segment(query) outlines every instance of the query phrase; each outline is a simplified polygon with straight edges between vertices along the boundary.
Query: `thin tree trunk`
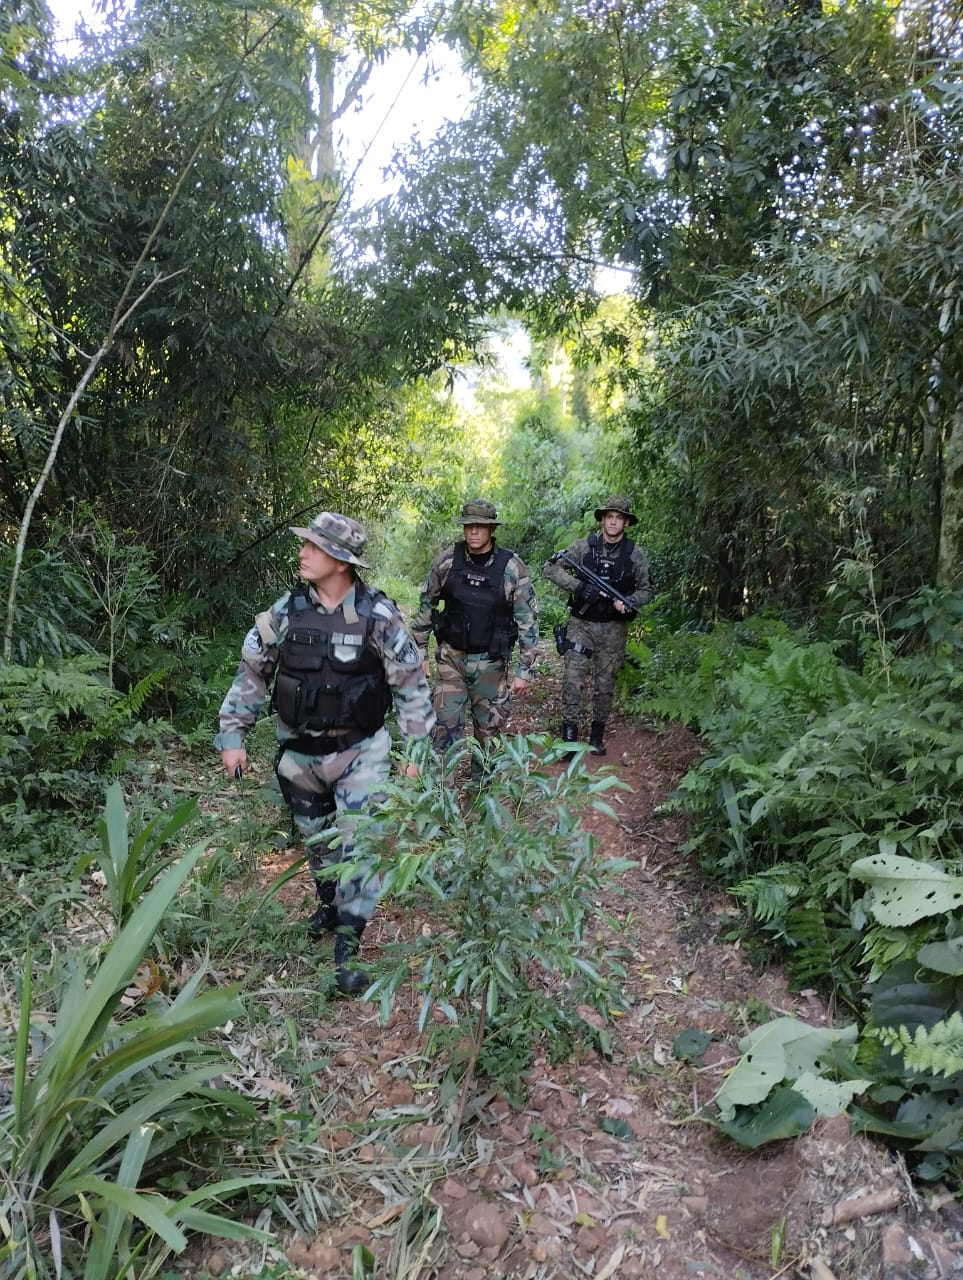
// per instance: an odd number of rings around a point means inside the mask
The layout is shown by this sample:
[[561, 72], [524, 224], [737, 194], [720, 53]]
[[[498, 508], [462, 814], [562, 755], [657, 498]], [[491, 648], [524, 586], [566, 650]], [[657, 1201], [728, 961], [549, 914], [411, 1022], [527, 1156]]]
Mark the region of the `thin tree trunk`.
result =
[[[56, 428], [46, 460], [25, 508], [18, 535], [7, 601], [3, 643], [3, 663], [11, 661], [18, 589], [24, 553], [32, 515], [54, 466], [68, 424], [92, 377], [115, 344], [123, 326], [155, 287], [174, 278], [186, 269], [155, 277], [128, 306], [128, 302], [140, 273], [177, 198], [224, 107], [234, 92], [238, 78], [236, 73], [224, 87], [220, 102], [212, 113], [145, 242], [139, 257], [127, 278], [101, 344], [90, 360]], [[277, 19], [247, 53], [252, 52], [268, 38], [278, 24]]]
[[957, 404], [944, 445], [941, 513], [937, 576], [937, 585], [952, 590], [963, 589], [963, 399]]
[[472, 1083], [474, 1079], [475, 1069], [484, 1039], [489, 988], [490, 983], [486, 983], [482, 993], [481, 1008], [470, 1057], [468, 1062], [463, 1080], [459, 1103], [452, 1127], [452, 1136], [453, 1140], [458, 1134], [464, 1115]]

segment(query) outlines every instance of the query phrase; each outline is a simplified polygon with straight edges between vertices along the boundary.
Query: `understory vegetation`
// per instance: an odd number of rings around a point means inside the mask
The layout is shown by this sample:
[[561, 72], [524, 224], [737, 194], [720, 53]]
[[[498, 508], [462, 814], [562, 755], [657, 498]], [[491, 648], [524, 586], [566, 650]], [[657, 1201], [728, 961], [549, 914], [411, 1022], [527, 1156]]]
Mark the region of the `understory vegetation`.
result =
[[[485, 496], [499, 509], [499, 537], [531, 566], [546, 637], [567, 603], [540, 575], [549, 554], [590, 530], [603, 495], [624, 493], [651, 561], [656, 600], [633, 625], [618, 707], [637, 724], [686, 723], [705, 748], [667, 807], [686, 818], [690, 859], [732, 898], [731, 937], [830, 1000], [839, 1025], [826, 1032], [783, 1018], [754, 1029], [726, 1086], [700, 1117], [746, 1147], [792, 1136], [837, 1111], [901, 1148], [916, 1176], [959, 1184], [963, 1154], [963, 341], [963, 91], [960, 8], [936, 2], [567, 4], [365, 6], [160, 0], [98, 5], [98, 19], [66, 42], [44, 0], [12, 0], [0, 12], [0, 811], [0, 1279], [156, 1276], [198, 1231], [252, 1237], [269, 1210], [294, 1229], [325, 1220], [325, 1117], [298, 1019], [331, 1019], [335, 990], [286, 967], [301, 944], [273, 885], [256, 883], [256, 852], [286, 839], [283, 808], [242, 788], [244, 822], [223, 831], [203, 795], [233, 782], [211, 772], [217, 712], [250, 620], [296, 580], [295, 528], [326, 508], [364, 521], [373, 580], [411, 612], [425, 571], [466, 498]], [[522, 1097], [533, 1053], [610, 1052], [625, 957], [594, 929], [586, 904], [617, 892], [618, 862], [601, 863], [579, 817], [618, 785], [543, 735], [509, 740], [484, 761], [484, 795], [466, 807], [436, 767], [390, 797], [387, 887], [397, 901], [444, 924], [397, 944], [370, 993], [382, 1016], [413, 992], [459, 1131], [478, 1080]], [[409, 56], [431, 81], [439, 51], [459, 61], [468, 88], [466, 112], [396, 151], [369, 198], [357, 196], [337, 135], [396, 56]], [[298, 1085], [267, 1096], [244, 1072], [263, 1042]], [[270, 754], [267, 719], [253, 739]]]
[[706, 1117], [739, 1142], [750, 1147], [803, 1132], [817, 1116], [849, 1111], [857, 1127], [885, 1135], [907, 1151], [913, 1170], [922, 1178], [958, 1177], [963, 1146], [963, 1030], [959, 1010], [963, 972], [963, 668], [963, 595], [926, 590], [858, 647], [845, 638], [821, 642], [771, 619], [752, 619], [701, 634], [649, 635], [636, 652], [629, 697], [636, 714], [681, 719], [700, 732], [706, 752], [681, 782], [668, 807], [690, 817], [692, 834], [686, 846], [707, 876], [728, 886], [741, 911], [732, 931], [764, 961], [778, 956], [796, 989], [814, 988], [828, 995], [846, 1028], [830, 1035], [784, 1018], [758, 1029], [741, 1046], [745, 1055]]

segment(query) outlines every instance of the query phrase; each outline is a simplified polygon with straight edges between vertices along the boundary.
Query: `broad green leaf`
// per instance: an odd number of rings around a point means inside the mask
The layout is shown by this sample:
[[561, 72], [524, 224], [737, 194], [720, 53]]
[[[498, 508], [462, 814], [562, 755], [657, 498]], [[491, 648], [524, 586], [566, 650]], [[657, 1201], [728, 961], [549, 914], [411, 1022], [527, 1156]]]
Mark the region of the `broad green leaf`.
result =
[[839, 1029], [814, 1028], [794, 1018], [782, 1017], [757, 1028], [738, 1043], [743, 1057], [726, 1079], [714, 1099], [724, 1118], [731, 1118], [736, 1106], [746, 1106], [761, 1102], [775, 1086], [785, 1079], [793, 1079], [807, 1072], [817, 1074], [831, 1065], [834, 1046], [854, 1042], [858, 1033], [855, 1025]]
[[754, 1149], [767, 1143], [795, 1137], [807, 1131], [811, 1126], [816, 1114], [812, 1105], [790, 1085], [783, 1085], [776, 1089], [763, 1105], [757, 1108], [745, 1108], [735, 1117], [714, 1122], [715, 1126], [743, 1147]]
[[858, 1036], [858, 1027], [855, 1023], [839, 1028], [814, 1028], [800, 1022], [800, 1027], [806, 1030], [786, 1045], [787, 1078], [794, 1079], [807, 1072], [819, 1075], [832, 1068], [835, 1062], [835, 1051], [839, 1046], [856, 1043]]
[[600, 1126], [603, 1131], [622, 1140], [629, 1141], [633, 1140], [635, 1136], [634, 1132], [629, 1124], [623, 1119], [619, 1117], [605, 1117], [602, 1121]]
[[716, 1096], [715, 1101], [724, 1120], [733, 1119], [736, 1107], [753, 1105], [761, 1102], [786, 1076], [785, 1039], [797, 1035], [796, 1030], [780, 1024], [793, 1023], [793, 1019], [782, 1019], [758, 1029], [745, 1041], [740, 1041], [740, 1048], [746, 1045], [743, 1056], [727, 1077]]
[[38, 1076], [42, 1074], [53, 1090], [74, 1071], [77, 1057], [90, 1049], [87, 1040], [114, 1008], [118, 994], [126, 986], [137, 967], [167, 908], [205, 851], [207, 845], [199, 843], [171, 868], [138, 906], [112, 945], [81, 1000], [59, 1008], [53, 1043], [44, 1055]]
[[204, 1085], [212, 1076], [224, 1070], [224, 1063], [212, 1063], [201, 1069], [185, 1073], [174, 1080], [160, 1084], [131, 1106], [127, 1107], [97, 1131], [58, 1175], [51, 1188], [51, 1194], [60, 1199], [71, 1192], [73, 1179], [96, 1165], [104, 1154], [158, 1114], [166, 1109], [177, 1099]]
[[[227, 1216], [196, 1208], [182, 1208], [179, 1202], [175, 1207], [174, 1217], [179, 1224], [192, 1232], [241, 1241], [248, 1240], [258, 1240], [266, 1242], [273, 1238], [270, 1234]], [[251, 1180], [252, 1184], [258, 1180]]]
[[854, 1080], [837, 1083], [809, 1072], [804, 1072], [793, 1081], [793, 1088], [809, 1102], [818, 1116], [831, 1117], [841, 1114], [847, 1110], [854, 1097], [865, 1092], [873, 1082], [868, 1080]]
[[[116, 1202], [108, 1203], [107, 1211], [100, 1229], [93, 1232], [92, 1244], [85, 1260], [85, 1276], [91, 1280], [97, 1280], [108, 1274], [124, 1227], [130, 1220], [126, 1210]], [[153, 1130], [148, 1127], [139, 1127], [130, 1133], [124, 1150], [115, 1185], [135, 1191], [153, 1138]]]
[[116, 1205], [159, 1235], [170, 1248], [177, 1252], [183, 1251], [187, 1243], [186, 1237], [172, 1221], [169, 1215], [173, 1205], [165, 1196], [158, 1194], [145, 1195], [117, 1185], [91, 1175], [75, 1182], [77, 1192], [85, 1194], [93, 1205], [99, 1199], [106, 1205]]
[[963, 991], [963, 984], [948, 976], [935, 982], [925, 982], [918, 979], [918, 966], [913, 962], [901, 962], [887, 970], [873, 988], [871, 1006], [872, 1022], [878, 1026], [897, 1028], [904, 1026], [913, 1031], [920, 1025], [930, 1028], [943, 1019], [948, 1012], [959, 1005]]
[[672, 1046], [672, 1056], [677, 1059], [701, 1065], [702, 1056], [712, 1039], [712, 1033], [698, 1030], [690, 1027], [676, 1036]]
[[849, 874], [868, 883], [867, 908], [883, 926], [905, 927], [923, 918], [956, 910], [963, 901], [963, 877], [951, 876], [941, 866], [891, 854], [880, 853], [859, 860], [852, 865]]
[[954, 976], [963, 976], [963, 936], [924, 945], [917, 953], [917, 959], [920, 964], [936, 972]]

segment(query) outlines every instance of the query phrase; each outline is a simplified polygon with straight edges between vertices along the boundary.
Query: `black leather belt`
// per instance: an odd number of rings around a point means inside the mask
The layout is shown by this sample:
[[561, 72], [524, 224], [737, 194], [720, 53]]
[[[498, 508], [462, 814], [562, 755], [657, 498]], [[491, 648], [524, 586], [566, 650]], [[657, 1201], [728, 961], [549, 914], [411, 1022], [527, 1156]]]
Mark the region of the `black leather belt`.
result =
[[280, 744], [280, 752], [291, 750], [307, 755], [326, 755], [346, 750], [378, 731], [383, 725], [372, 728], [350, 730], [340, 734], [322, 735], [304, 735], [290, 738]]

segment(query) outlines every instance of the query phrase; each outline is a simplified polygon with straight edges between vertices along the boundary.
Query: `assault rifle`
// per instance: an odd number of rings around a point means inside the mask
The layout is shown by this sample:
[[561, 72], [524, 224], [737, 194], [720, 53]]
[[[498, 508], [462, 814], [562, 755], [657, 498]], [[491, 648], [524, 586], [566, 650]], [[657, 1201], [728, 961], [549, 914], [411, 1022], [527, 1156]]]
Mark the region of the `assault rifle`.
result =
[[[609, 599], [624, 604], [626, 612], [621, 616], [629, 620], [637, 616], [637, 610], [626, 597], [609, 584], [606, 580], [584, 565], [571, 558], [565, 551], [559, 551], [550, 556], [550, 563], [560, 562], [572, 571], [581, 581]], [[577, 613], [583, 613], [589, 606], [590, 602], [586, 602], [581, 607], [573, 610]]]

